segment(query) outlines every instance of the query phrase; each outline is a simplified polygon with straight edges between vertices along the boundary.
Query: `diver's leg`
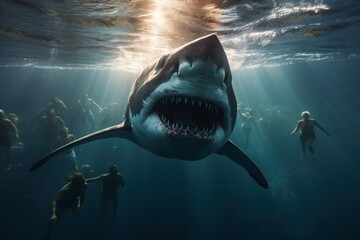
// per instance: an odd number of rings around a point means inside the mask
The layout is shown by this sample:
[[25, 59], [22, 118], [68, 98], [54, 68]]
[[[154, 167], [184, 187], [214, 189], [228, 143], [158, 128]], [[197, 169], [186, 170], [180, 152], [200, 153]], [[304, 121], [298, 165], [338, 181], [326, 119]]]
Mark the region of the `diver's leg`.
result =
[[91, 110], [89, 108], [88, 116], [88, 120], [90, 124], [90, 131], [93, 132], [95, 127], [95, 118]]
[[304, 158], [305, 156], [305, 154], [307, 142], [308, 141], [304, 135], [300, 135], [299, 140], [300, 138], [301, 144], [301, 148], [303, 155]]
[[101, 198], [101, 203], [97, 218], [97, 220], [99, 223], [102, 217], [106, 211], [108, 202], [108, 200], [106, 200], [102, 195]]
[[62, 218], [65, 213], [67, 209], [62, 206], [58, 206], [58, 204], [56, 208], [56, 213], [57, 221], [58, 221]]
[[306, 146], [306, 142], [302, 141], [301, 144], [301, 148], [303, 155], [304, 156], [305, 156]]
[[80, 215], [80, 211], [79, 204], [77, 203], [75, 203], [71, 208], [72, 211], [75, 216], [79, 216]]
[[55, 223], [55, 221], [49, 220], [48, 225], [47, 233], [46, 234], [46, 238], [44, 239], [50, 239], [51, 232]]
[[56, 221], [51, 220], [51, 219], [49, 220], [48, 229], [46, 237], [46, 239], [50, 239], [50, 235], [52, 230], [55, 223], [59, 221], [62, 217], [65, 211], [65, 209], [61, 207], [58, 207], [57, 205], [55, 212], [56, 210]]
[[112, 198], [113, 210], [113, 215], [116, 216], [117, 216], [118, 201], [117, 196], [116, 196]]
[[9, 170], [11, 169], [11, 165], [12, 161], [11, 157], [11, 153], [10, 149], [11, 147], [10, 145], [6, 145], [5, 147], [4, 145], [5, 155], [5, 159], [6, 169]]
[[314, 140], [312, 139], [311, 138], [308, 142], [308, 146], [307, 144], [308, 148], [309, 152], [310, 151], [312, 157], [314, 157], [314, 151], [313, 144]]

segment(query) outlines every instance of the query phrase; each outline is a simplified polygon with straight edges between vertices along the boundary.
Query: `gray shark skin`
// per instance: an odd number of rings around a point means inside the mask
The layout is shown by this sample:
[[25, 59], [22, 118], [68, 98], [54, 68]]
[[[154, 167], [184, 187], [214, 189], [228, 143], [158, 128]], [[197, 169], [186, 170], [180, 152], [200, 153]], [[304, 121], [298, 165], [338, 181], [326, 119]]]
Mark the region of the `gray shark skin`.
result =
[[162, 157], [192, 161], [204, 158], [214, 153], [225, 156], [246, 169], [252, 178], [263, 188], [268, 188], [267, 181], [261, 172], [242, 150], [229, 140], [236, 121], [236, 110], [237, 104], [232, 85], [232, 77], [230, 67], [222, 45], [215, 34], [211, 34], [188, 43], [163, 56], [152, 64], [145, 68], [135, 81], [129, 96], [128, 104], [124, 120], [121, 124], [110, 127], [80, 138], [55, 150], [33, 165], [29, 171], [36, 170], [57, 154], [70, 148], [89, 142], [111, 137], [124, 138], [153, 153]]

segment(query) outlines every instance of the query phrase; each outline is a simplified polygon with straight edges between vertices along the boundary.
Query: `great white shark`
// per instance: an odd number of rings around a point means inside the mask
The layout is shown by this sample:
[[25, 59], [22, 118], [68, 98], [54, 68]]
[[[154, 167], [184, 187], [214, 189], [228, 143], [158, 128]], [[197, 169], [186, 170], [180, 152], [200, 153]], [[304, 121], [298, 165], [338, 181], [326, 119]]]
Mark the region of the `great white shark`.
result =
[[266, 179], [258, 168], [242, 150], [229, 139], [235, 125], [237, 113], [237, 104], [232, 84], [232, 76], [228, 60], [224, 50], [218, 38], [214, 33], [188, 43], [161, 57], [143, 70], [134, 83], [130, 93], [124, 121], [117, 125], [93, 133], [73, 141], [53, 151], [32, 166], [29, 171], [36, 170], [59, 153], [82, 144], [100, 139], [117, 137], [126, 139], [149, 151], [162, 157], [185, 160], [200, 160], [214, 153], [225, 156], [244, 168], [257, 183], [264, 188], [269, 188]]

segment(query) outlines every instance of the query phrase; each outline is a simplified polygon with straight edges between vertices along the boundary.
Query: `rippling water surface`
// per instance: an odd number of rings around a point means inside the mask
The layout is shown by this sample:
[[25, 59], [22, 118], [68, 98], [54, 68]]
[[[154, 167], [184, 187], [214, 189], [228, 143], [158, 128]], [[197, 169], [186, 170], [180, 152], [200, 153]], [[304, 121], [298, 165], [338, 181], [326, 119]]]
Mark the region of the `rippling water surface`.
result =
[[217, 33], [223, 44], [233, 68], [241, 66], [278, 65], [308, 61], [335, 60], [360, 57], [359, 27], [360, 15], [360, 2], [353, 0], [318, 1], [278, 0], [241, 1], [221, 0], [148, 0], [144, 1], [136, 0], [103, 1], [95, 0], [59, 0], [55, 1], [29, 0], [5, 0], [0, 2], [0, 65], [5, 66], [25, 66], [75, 68], [120, 69], [136, 72], [163, 53], [201, 36], [212, 33]]

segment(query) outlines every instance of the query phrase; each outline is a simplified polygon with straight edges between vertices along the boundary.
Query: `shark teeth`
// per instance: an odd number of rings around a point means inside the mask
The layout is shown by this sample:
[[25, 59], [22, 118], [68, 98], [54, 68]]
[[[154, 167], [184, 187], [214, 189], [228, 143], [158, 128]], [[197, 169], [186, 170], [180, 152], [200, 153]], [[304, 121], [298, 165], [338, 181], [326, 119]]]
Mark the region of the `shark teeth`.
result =
[[213, 123], [212, 127], [208, 127], [198, 128], [196, 125], [194, 129], [193, 127], [177, 123], [174, 123], [167, 119], [166, 119], [165, 115], [160, 116], [162, 123], [163, 126], [166, 130], [167, 134], [176, 136], [191, 137], [197, 138], [200, 139], [204, 139], [208, 140], [213, 139], [214, 134], [216, 130], [216, 125]]
[[165, 104], [181, 104], [183, 103], [188, 104], [188, 102], [192, 104], [193, 106], [204, 107], [210, 111], [213, 112], [217, 113], [219, 112], [219, 108], [217, 105], [198, 99], [191, 99], [187, 97], [170, 97], [162, 99], [162, 103]]
[[199, 98], [193, 98], [186, 96], [172, 96], [170, 97], [165, 97], [159, 101], [154, 109], [161, 121], [163, 128], [168, 135], [180, 137], [190, 137], [205, 140], [212, 140], [218, 127], [224, 125], [224, 114], [222, 109], [218, 104]]

